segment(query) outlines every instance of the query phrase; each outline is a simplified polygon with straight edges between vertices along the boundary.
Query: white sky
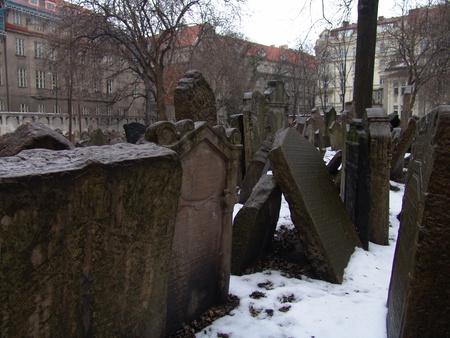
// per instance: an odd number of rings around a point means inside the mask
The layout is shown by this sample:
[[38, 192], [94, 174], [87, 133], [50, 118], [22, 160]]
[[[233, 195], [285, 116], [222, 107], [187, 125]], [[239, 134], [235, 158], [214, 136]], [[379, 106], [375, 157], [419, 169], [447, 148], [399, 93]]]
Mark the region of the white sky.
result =
[[[292, 48], [297, 47], [297, 42], [300, 37], [314, 43], [320, 33], [326, 26], [326, 22], [322, 17], [322, 0], [247, 0], [242, 12], [241, 26], [236, 28], [241, 32], [251, 41], [267, 45], [274, 45], [276, 46], [287, 45]], [[326, 15], [330, 20], [335, 20], [338, 27], [342, 21], [342, 15], [339, 11], [337, 4], [340, 0], [325, 0], [328, 4], [324, 7]], [[379, 0], [378, 16], [392, 17], [400, 15], [393, 10], [394, 1], [390, 0]], [[352, 18], [348, 20], [352, 23], [356, 23], [357, 19], [357, 12], [354, 8]], [[315, 28], [308, 34], [309, 27]], [[355, 6], [358, 0], [354, 0]]]

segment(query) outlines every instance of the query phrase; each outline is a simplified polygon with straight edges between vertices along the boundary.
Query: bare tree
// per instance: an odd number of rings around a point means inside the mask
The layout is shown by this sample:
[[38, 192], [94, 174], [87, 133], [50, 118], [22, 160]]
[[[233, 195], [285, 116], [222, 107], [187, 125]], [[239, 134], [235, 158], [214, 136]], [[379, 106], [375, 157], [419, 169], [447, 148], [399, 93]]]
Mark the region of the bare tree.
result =
[[146, 103], [145, 113], [146, 117], [146, 123], [150, 124], [152, 120], [152, 101], [156, 101], [157, 120], [167, 120], [166, 99], [167, 91], [165, 81], [166, 72], [173, 58], [172, 54], [177, 44], [178, 33], [185, 25], [197, 22], [215, 21], [214, 9], [210, 0], [80, 0], [80, 5], [93, 13], [92, 17], [95, 19], [87, 29], [92, 39], [103, 42], [107, 40], [116, 47], [116, 53], [125, 60], [133, 71], [142, 81]]
[[[388, 45], [387, 54], [390, 58], [388, 71], [391, 76], [406, 77], [408, 89], [404, 94], [404, 104], [402, 114], [402, 121], [406, 125], [411, 111], [415, 104], [417, 98], [422, 89], [429, 94], [422, 97], [428, 99], [431, 105], [439, 101], [429, 90], [432, 86], [437, 86], [437, 89], [449, 88], [450, 58], [450, 5], [447, 1], [435, 6], [427, 6], [409, 11], [409, 14], [401, 16], [398, 22], [386, 31], [392, 42]], [[429, 88], [423, 88], [427, 85], [431, 84]]]

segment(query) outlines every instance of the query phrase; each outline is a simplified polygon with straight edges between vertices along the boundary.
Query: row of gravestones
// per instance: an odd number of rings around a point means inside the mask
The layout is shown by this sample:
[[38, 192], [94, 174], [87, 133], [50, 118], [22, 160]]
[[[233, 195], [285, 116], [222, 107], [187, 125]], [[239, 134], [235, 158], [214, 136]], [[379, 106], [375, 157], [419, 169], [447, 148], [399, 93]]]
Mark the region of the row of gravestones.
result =
[[[371, 212], [379, 210], [387, 214], [389, 210], [383, 208], [388, 157], [389, 141], [385, 117], [379, 110], [369, 110], [363, 121], [353, 121], [347, 142], [346, 164], [350, 179], [345, 181], [345, 190], [363, 203], [349, 210], [350, 220], [335, 190], [331, 188], [329, 176], [315, 147], [291, 128], [273, 135], [273, 131], [285, 127], [286, 97], [279, 83], [273, 82], [264, 95], [264, 112], [265, 146], [257, 152], [247, 171], [257, 182], [271, 161], [274, 177], [263, 175], [264, 179], [251, 193], [246, 204], [237, 217], [231, 235], [231, 212], [236, 196], [236, 180], [240, 155], [236, 147], [230, 147], [226, 140], [235, 145], [241, 141], [237, 131], [184, 120], [176, 124], [161, 122], [146, 130], [144, 143], [148, 141], [161, 144], [175, 151], [181, 163], [181, 183], [174, 226], [163, 212], [173, 210], [169, 181], [176, 185], [178, 172], [172, 170], [173, 180], [156, 175], [150, 181], [138, 170], [131, 178], [118, 181], [109, 176], [106, 163], [111, 159], [117, 175], [121, 165], [130, 167], [130, 163], [145, 162], [116, 151], [125, 145], [114, 149], [106, 161], [103, 152], [88, 150], [62, 156], [70, 161], [46, 153], [42, 158], [23, 152], [6, 166], [13, 163], [6, 175], [18, 174], [2, 181], [8, 196], [19, 182], [23, 185], [22, 165], [32, 177], [25, 180], [33, 183], [26, 190], [33, 191], [36, 201], [30, 204], [30, 216], [23, 206], [29, 204], [16, 196], [6, 200], [1, 217], [2, 227], [13, 232], [3, 232], [6, 258], [14, 257], [15, 240], [22, 235], [29, 240], [25, 256], [34, 269], [31, 280], [40, 287], [30, 288], [29, 284], [19, 286], [16, 290], [30, 289], [34, 294], [24, 292], [23, 296], [35, 299], [32, 307], [25, 309], [33, 326], [17, 334], [32, 334], [51, 331], [60, 324], [49, 321], [48, 316], [58, 307], [51, 301], [61, 295], [66, 300], [79, 303], [80, 311], [67, 314], [68, 320], [79, 319], [85, 333], [105, 332], [102, 325], [113, 327], [107, 309], [118, 311], [128, 310], [125, 298], [145, 308], [128, 324], [118, 321], [118, 325], [134, 332], [161, 334], [165, 325], [170, 333], [183, 321], [192, 319], [209, 306], [226, 298], [230, 268], [231, 240], [233, 235], [233, 269], [237, 274], [257, 258], [273, 237], [282, 190], [291, 208], [293, 218], [317, 276], [332, 282], [340, 282], [349, 257], [359, 242], [351, 220], [357, 225], [360, 239], [366, 247]], [[142, 240], [126, 232], [143, 234], [148, 245], [152, 236], [135, 228], [143, 228], [129, 202], [133, 201], [143, 214], [148, 213], [136, 198], [146, 193], [153, 197], [147, 200], [161, 211], [160, 218], [169, 226], [164, 233], [159, 223], [155, 221], [155, 233], [168, 240], [155, 248], [158, 256], [140, 257], [136, 252]], [[46, 231], [68, 245], [73, 253], [81, 251], [74, 243], [84, 243], [84, 260], [78, 261], [67, 252], [60, 258], [74, 261], [72, 273], [78, 265], [82, 272], [82, 284], [44, 277], [43, 271], [50, 271], [59, 264], [55, 253], [60, 249], [46, 237]], [[62, 170], [69, 172], [63, 175], [70, 182], [70, 177], [87, 177], [77, 171], [95, 172], [93, 184], [83, 181], [71, 182], [68, 197], [58, 183], [62, 179], [51, 175]], [[99, 275], [114, 281], [112, 274], [122, 271], [106, 264], [103, 270], [97, 265], [104, 255], [112, 255], [113, 266], [126, 267], [125, 283], [107, 284]], [[86, 216], [76, 218], [75, 224], [70, 223], [67, 237], [61, 236], [62, 220], [70, 219], [59, 203], [71, 206], [71, 212], [87, 208]], [[112, 287], [120, 291], [140, 290], [141, 299], [125, 296], [114, 308], [104, 292]], [[10, 285], [24, 271], [23, 256], [15, 260], [6, 260], [3, 269], [14, 271], [4, 285]], [[16, 312], [7, 312], [18, 307], [20, 299], [9, 297], [2, 310], [2, 318], [15, 318]], [[149, 272], [146, 283], [156, 290], [143, 287], [135, 277], [136, 269]], [[105, 222], [112, 225], [127, 224], [126, 229], [114, 229], [101, 237]], [[185, 107], [197, 82], [188, 80], [179, 89], [191, 91], [184, 103]], [[149, 315], [155, 320], [151, 330], [141, 320]], [[368, 199], [368, 191], [380, 194], [377, 204]], [[57, 285], [72, 285], [70, 298]], [[129, 238], [127, 250], [117, 243], [117, 238]], [[243, 227], [241, 224], [259, 224], [258, 231]], [[116, 203], [113, 216], [106, 216], [108, 208]], [[106, 205], [94, 203], [90, 198], [107, 201]], [[194, 101], [190, 111], [202, 111]], [[14, 333], [6, 321], [2, 321], [7, 332]], [[366, 180], [379, 171], [379, 179]], [[42, 215], [53, 221], [44, 225]], [[19, 189], [19, 197], [27, 198], [27, 194]], [[53, 195], [57, 195], [56, 201], [44, 201]], [[34, 224], [35, 228], [19, 227], [23, 224]], [[77, 298], [73, 294], [73, 288], [81, 290]], [[122, 260], [118, 258], [125, 249], [127, 253]], [[110, 197], [118, 186], [118, 196]], [[40, 213], [35, 212], [32, 205], [39, 206]], [[370, 210], [364, 218], [360, 210]], [[205, 171], [206, 163], [215, 167]], [[44, 182], [56, 183], [49, 188]], [[387, 230], [382, 226], [382, 239]], [[172, 240], [171, 250], [165, 245]], [[170, 259], [163, 255], [170, 251]], [[48, 323], [41, 327], [41, 319]], [[252, 126], [258, 128], [254, 118]], [[135, 183], [144, 180], [140, 187]], [[88, 198], [78, 198], [80, 193]], [[160, 196], [167, 196], [162, 203]], [[158, 293], [159, 297], [147, 298]]]

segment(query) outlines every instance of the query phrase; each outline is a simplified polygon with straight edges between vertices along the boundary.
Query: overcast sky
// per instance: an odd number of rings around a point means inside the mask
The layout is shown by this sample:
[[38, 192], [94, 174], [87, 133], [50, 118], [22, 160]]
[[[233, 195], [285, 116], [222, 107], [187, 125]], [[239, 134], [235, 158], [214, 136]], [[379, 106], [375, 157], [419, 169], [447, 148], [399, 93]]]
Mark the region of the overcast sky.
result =
[[[304, 40], [315, 41], [320, 33], [326, 26], [326, 20], [322, 19], [322, 0], [247, 0], [242, 13], [248, 13], [242, 16], [241, 26], [236, 28], [245, 35], [249, 40], [266, 45], [273, 45], [277, 46], [286, 45], [294, 49], [298, 44], [297, 42], [300, 36]], [[325, 14], [330, 21], [342, 22], [342, 13], [337, 6], [338, 0], [326, 0], [329, 4], [325, 8]], [[378, 16], [392, 17], [400, 15], [393, 10], [394, 0], [379, 0]], [[356, 23], [357, 19], [357, 12], [354, 8], [352, 18], [348, 21]]]

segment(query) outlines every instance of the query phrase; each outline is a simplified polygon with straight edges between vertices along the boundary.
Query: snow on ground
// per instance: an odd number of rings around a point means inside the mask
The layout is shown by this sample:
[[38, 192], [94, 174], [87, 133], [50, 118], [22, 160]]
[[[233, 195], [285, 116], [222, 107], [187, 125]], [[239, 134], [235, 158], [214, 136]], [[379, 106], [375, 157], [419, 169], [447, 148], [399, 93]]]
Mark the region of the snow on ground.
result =
[[[236, 338], [267, 337], [324, 338], [331, 337], [362, 338], [383, 338], [387, 337], [386, 330], [387, 298], [392, 264], [399, 223], [396, 217], [401, 210], [404, 186], [391, 181], [391, 184], [400, 188], [398, 192], [390, 192], [390, 246], [382, 246], [370, 243], [368, 252], [357, 248], [351, 258], [344, 275], [344, 282], [340, 285], [304, 277], [301, 279], [284, 277], [279, 271], [270, 270], [243, 276], [231, 276], [230, 293], [240, 297], [240, 305], [228, 315], [219, 319], [196, 335], [196, 337], [231, 337]], [[287, 202], [283, 199], [278, 226], [283, 225], [293, 227]], [[242, 206], [237, 206], [235, 212]]]

